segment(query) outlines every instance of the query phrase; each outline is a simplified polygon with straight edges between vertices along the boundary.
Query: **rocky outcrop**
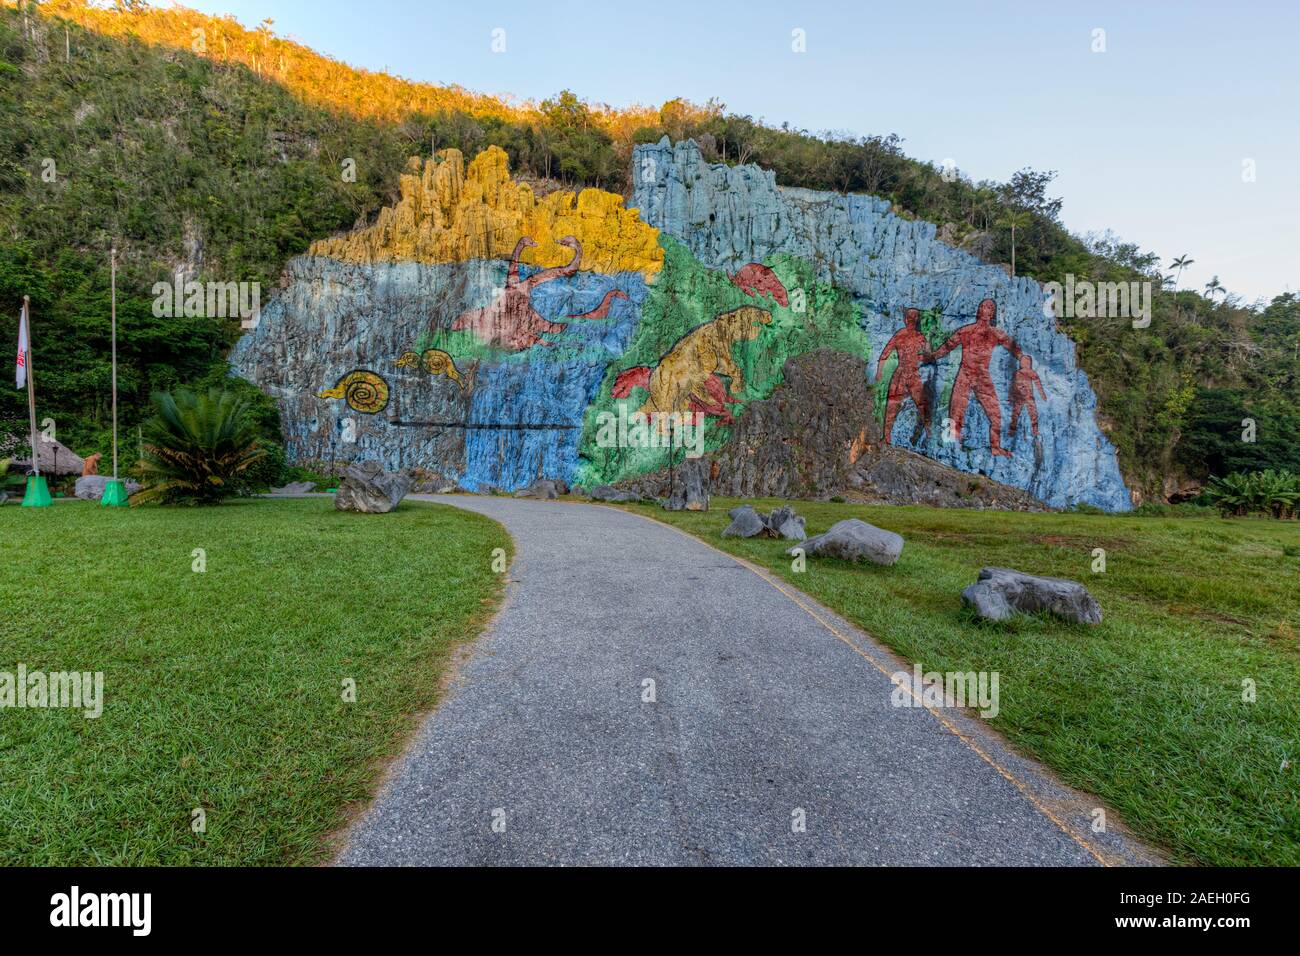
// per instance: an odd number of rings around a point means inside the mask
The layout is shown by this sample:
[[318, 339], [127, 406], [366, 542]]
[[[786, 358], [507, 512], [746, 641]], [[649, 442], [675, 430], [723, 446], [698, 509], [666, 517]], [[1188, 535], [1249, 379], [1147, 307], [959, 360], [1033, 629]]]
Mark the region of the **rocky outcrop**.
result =
[[1046, 612], [1069, 621], [1090, 625], [1100, 624], [1102, 619], [1101, 607], [1083, 585], [1066, 579], [1036, 576], [1005, 568], [985, 567], [979, 572], [978, 581], [962, 591], [962, 603], [972, 607], [977, 615], [988, 620], [1003, 621], [1018, 613]]
[[[627, 343], [647, 288], [638, 272], [608, 276], [586, 272], [535, 287], [532, 303], [550, 318], [588, 310], [614, 289], [623, 293], [605, 320], [572, 323], [552, 350], [539, 346], [523, 361], [476, 346], [469, 333], [448, 331], [458, 314], [488, 302], [507, 279], [508, 263], [499, 260], [434, 266], [407, 262], [355, 265], [315, 256], [295, 258], [286, 269], [287, 288], [263, 308], [258, 326], [239, 340], [230, 357], [234, 370], [279, 400], [289, 460], [308, 463], [375, 459], [390, 471], [419, 469], [437, 477], [434, 485], [455, 484], [472, 493], [494, 487], [512, 491], [530, 484], [540, 473], [571, 480], [576, 472], [584, 415], [609, 366]], [[319, 395], [356, 369], [369, 370], [387, 382], [386, 403], [356, 407], [346, 397], [322, 399]], [[444, 375], [432, 376], [421, 366], [398, 366], [404, 353], [435, 343], [447, 346], [460, 341], [467, 355], [454, 357], [463, 386]]]
[[370, 513], [386, 513], [392, 511], [410, 491], [411, 477], [400, 473], [387, 473], [377, 462], [365, 461], [346, 466], [340, 474], [337, 491], [333, 499], [337, 510]]
[[872, 417], [872, 396], [867, 384], [867, 365], [862, 358], [832, 349], [819, 349], [787, 360], [782, 371], [783, 380], [769, 398], [750, 403], [731, 431], [731, 439], [713, 454], [718, 474], [712, 486], [715, 494], [737, 497], [824, 498], [838, 493], [848, 485], [855, 463], [870, 442], [878, 441], [879, 428]]
[[[820, 278], [850, 291], [861, 308], [860, 322], [870, 338], [872, 372], [887, 342], [903, 326], [902, 313], [906, 308], [936, 309], [946, 333], [973, 320], [980, 300], [993, 297], [998, 306], [998, 323], [1033, 360], [1048, 397], [1039, 403], [1040, 435], [1036, 443], [1025, 426], [1015, 438], [1002, 437], [1012, 457], [994, 457], [987, 440], [979, 440], [989, 427], [982, 410], [972, 404], [962, 442], [944, 441], [942, 427], [933, 427], [913, 446], [908, 438], [917, 430], [914, 406], [905, 402], [890, 438], [935, 460], [1027, 491], [1054, 507], [1086, 502], [1108, 510], [1128, 510], [1130, 502], [1113, 449], [1096, 424], [1096, 398], [1077, 362], [1073, 343], [1043, 314], [1044, 290], [1030, 278], [1016, 278], [938, 240], [935, 225], [894, 216], [887, 200], [865, 195], [826, 193], [778, 186], [772, 173], [755, 167], [706, 164], [693, 141], [672, 145], [667, 140], [638, 147], [634, 156], [634, 204], [647, 222], [684, 243], [704, 266], [731, 272], [751, 262], [769, 262], [786, 255], [812, 263]], [[1003, 407], [1010, 408], [1008, 392], [1016, 362], [1008, 352], [997, 350], [989, 367]], [[944, 388], [951, 387], [951, 367], [928, 371], [941, 405]]]
[[899, 535], [857, 519], [847, 519], [836, 523], [826, 532], [808, 539], [804, 542], [788, 550], [787, 554], [794, 555], [800, 552], [809, 557], [824, 556], [855, 562], [863, 561], [886, 566], [895, 564], [901, 555], [905, 540]]
[[662, 503], [662, 507], [667, 510], [707, 511], [709, 507], [710, 465], [705, 459], [688, 459], [674, 473], [676, 483], [671, 487], [669, 495]]
[[545, 268], [569, 263], [573, 253], [557, 241], [571, 235], [583, 246], [581, 268], [603, 272], [638, 271], [648, 278], [659, 271], [663, 258], [655, 230], [646, 226], [618, 194], [590, 188], [579, 193], [558, 190], [538, 199], [529, 185], [511, 180], [506, 152], [491, 145], [467, 164], [459, 149], [443, 150], [425, 163], [413, 156], [399, 182], [401, 197], [396, 205], [381, 210], [373, 226], [313, 243], [309, 254], [354, 264], [409, 262], [439, 264], [508, 257], [520, 236], [528, 236], [537, 244], [522, 257], [526, 264]]
[[895, 447], [877, 444], [868, 448], [856, 463], [843, 492], [846, 500], [874, 504], [913, 504], [933, 507], [1006, 510], [1039, 512], [1047, 510], [1041, 501], [1028, 492], [979, 475], [960, 471], [918, 454]]

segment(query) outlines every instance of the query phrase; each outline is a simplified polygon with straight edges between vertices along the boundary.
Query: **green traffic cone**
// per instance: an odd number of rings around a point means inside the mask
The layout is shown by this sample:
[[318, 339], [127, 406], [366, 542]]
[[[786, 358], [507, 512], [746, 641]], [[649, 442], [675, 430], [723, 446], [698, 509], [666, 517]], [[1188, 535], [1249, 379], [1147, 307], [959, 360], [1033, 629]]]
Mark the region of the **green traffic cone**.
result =
[[101, 506], [118, 507], [129, 507], [128, 496], [124, 484], [121, 480], [113, 479], [106, 482], [101, 499]]
[[45, 477], [38, 475], [28, 475], [22, 507], [50, 507], [52, 502]]

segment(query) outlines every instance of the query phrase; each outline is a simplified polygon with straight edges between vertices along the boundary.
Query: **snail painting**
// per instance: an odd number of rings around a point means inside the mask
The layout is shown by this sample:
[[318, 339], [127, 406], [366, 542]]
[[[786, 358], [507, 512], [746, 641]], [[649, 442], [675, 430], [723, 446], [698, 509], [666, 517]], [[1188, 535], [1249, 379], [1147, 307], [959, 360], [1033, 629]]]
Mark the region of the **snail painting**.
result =
[[369, 414], [378, 413], [386, 407], [389, 397], [389, 385], [380, 375], [368, 370], [354, 370], [341, 377], [334, 387], [319, 393], [318, 398], [344, 398], [352, 409], [358, 412]]
[[465, 383], [450, 354], [438, 349], [428, 349], [419, 355], [413, 351], [407, 351], [394, 361], [397, 367], [422, 367], [424, 371], [434, 376], [445, 374], [451, 379], [457, 382], [461, 389], [465, 389]]

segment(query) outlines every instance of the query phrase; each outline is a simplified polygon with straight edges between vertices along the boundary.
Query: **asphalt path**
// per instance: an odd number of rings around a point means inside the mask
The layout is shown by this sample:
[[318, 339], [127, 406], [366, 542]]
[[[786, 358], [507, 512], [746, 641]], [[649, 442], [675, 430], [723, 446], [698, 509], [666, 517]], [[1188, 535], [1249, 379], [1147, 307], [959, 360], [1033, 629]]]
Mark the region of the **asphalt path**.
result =
[[517, 545], [505, 604], [460, 669], [447, 698], [418, 731], [373, 803], [348, 831], [336, 862], [345, 865], [1084, 865], [1153, 862], [1142, 847], [1112, 827], [1096, 833], [1098, 802], [1062, 786], [1036, 764], [1012, 752], [979, 718], [952, 708], [899, 707], [890, 674], [905, 666], [865, 634], [776, 579], [666, 525], [610, 507], [492, 497], [429, 496], [434, 500], [487, 515], [505, 525]]

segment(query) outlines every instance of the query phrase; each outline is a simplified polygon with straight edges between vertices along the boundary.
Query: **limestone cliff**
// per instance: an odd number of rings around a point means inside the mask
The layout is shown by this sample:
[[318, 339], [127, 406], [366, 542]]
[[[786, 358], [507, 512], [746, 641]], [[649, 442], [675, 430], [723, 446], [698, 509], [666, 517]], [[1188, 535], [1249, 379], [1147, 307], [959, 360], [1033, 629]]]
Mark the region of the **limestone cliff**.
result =
[[530, 186], [510, 181], [507, 153], [491, 145], [466, 165], [459, 149], [441, 150], [433, 160], [422, 164], [414, 157], [400, 180], [401, 200], [393, 207], [382, 209], [373, 226], [313, 243], [309, 254], [351, 263], [410, 262], [433, 264], [508, 257], [520, 237], [530, 236], [538, 245], [520, 257], [525, 264], [549, 267], [567, 263], [572, 254], [556, 241], [565, 236], [577, 237], [583, 248], [581, 268], [603, 272], [638, 271], [648, 279], [659, 271], [663, 253], [657, 243], [657, 231], [647, 226], [618, 194], [588, 188], [579, 194], [559, 190], [537, 200]]
[[[231, 354], [236, 370], [282, 400], [288, 453], [293, 460], [377, 459], [390, 469], [419, 469], [470, 489], [520, 487], [541, 476], [594, 485], [660, 473], [670, 459], [661, 437], [680, 423], [697, 424], [720, 490], [821, 496], [841, 491], [866, 446], [886, 440], [947, 465], [1020, 488], [1055, 506], [1084, 501], [1114, 510], [1129, 506], [1113, 452], [1094, 422], [1095, 400], [1068, 341], [1042, 314], [1041, 289], [936, 241], [934, 227], [893, 216], [879, 199], [783, 189], [757, 167], [707, 166], [692, 143], [638, 147], [633, 202], [597, 189], [543, 196], [510, 180], [504, 152], [491, 147], [468, 164], [452, 149], [403, 176], [401, 201], [366, 228], [317, 243], [287, 268], [287, 285]], [[640, 411], [662, 424], [607, 441], [611, 419], [636, 421]], [[996, 321], [975, 320], [987, 298]]]

